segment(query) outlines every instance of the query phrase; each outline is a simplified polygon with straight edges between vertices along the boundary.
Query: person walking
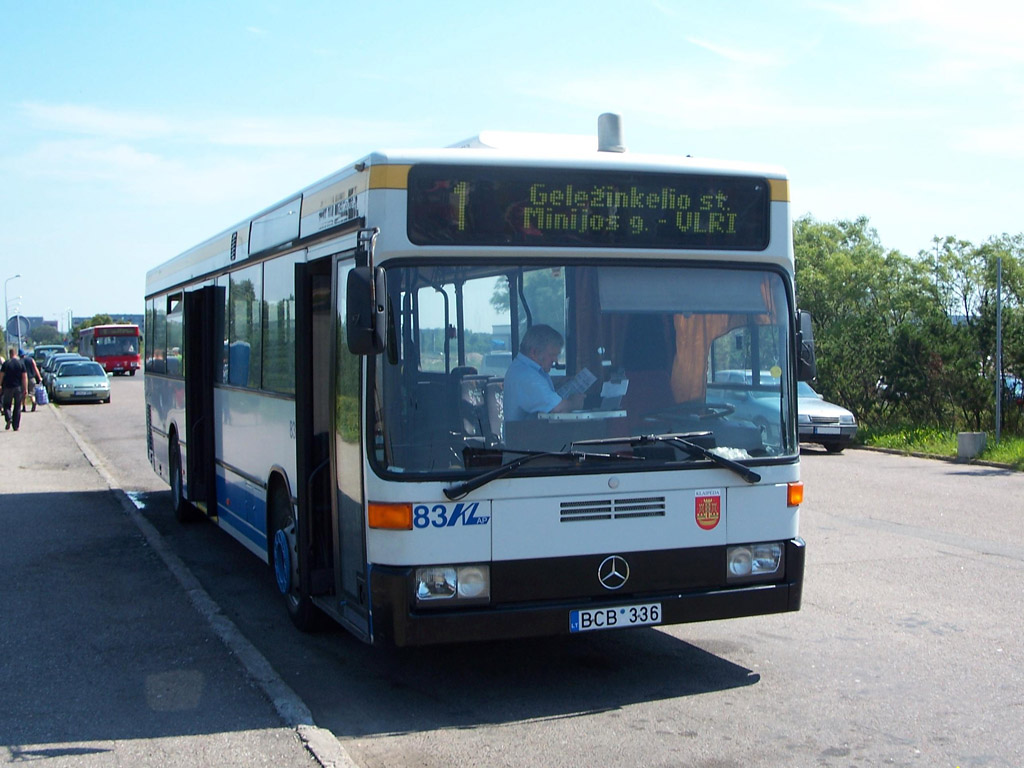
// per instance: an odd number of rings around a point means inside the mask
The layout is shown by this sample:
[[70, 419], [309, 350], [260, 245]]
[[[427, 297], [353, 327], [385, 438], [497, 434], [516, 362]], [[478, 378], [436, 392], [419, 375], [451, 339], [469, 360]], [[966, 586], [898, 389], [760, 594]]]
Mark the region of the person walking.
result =
[[31, 399], [31, 409], [34, 413], [37, 408], [35, 393], [36, 384], [42, 381], [41, 375], [33, 356], [28, 354], [23, 350], [19, 350], [21, 359], [25, 367], [27, 376], [27, 388], [23, 395], [22, 408], [22, 412], [26, 412], [28, 403]]
[[7, 361], [0, 368], [0, 401], [3, 409], [7, 430], [13, 428], [17, 432], [20, 427], [22, 402], [27, 383], [27, 374], [24, 364], [18, 357], [15, 349], [11, 347]]

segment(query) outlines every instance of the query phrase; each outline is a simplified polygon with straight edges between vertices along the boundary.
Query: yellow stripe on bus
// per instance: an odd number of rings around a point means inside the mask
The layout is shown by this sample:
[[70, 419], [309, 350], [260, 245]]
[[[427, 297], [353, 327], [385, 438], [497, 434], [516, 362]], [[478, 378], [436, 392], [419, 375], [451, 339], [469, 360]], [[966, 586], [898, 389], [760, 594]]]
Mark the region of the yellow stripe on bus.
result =
[[370, 189], [406, 189], [410, 165], [376, 165], [370, 167]]
[[789, 182], [785, 179], [769, 179], [771, 198], [771, 202], [789, 202]]

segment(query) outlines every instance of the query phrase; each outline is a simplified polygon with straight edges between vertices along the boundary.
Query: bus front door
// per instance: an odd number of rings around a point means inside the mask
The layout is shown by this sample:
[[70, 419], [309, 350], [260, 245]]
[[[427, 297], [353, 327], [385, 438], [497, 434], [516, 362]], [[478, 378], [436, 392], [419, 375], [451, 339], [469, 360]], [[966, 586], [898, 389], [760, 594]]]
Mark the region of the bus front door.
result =
[[330, 357], [333, 363], [333, 389], [327, 392], [331, 426], [332, 467], [335, 484], [333, 499], [336, 524], [336, 538], [341, 566], [338, 570], [338, 589], [345, 602], [343, 624], [369, 641], [369, 593], [366, 568], [365, 510], [363, 467], [364, 444], [361, 426], [365, 405], [361, 386], [364, 357], [350, 353], [345, 334], [347, 314], [347, 280], [354, 263], [353, 257], [338, 257], [335, 262], [334, 297], [332, 309], [333, 353]]
[[[339, 457], [336, 410], [338, 406], [335, 379], [339, 374], [337, 359], [339, 354], [349, 355], [342, 339], [339, 343], [338, 296], [332, 289], [335, 284], [334, 260], [330, 257], [296, 265], [296, 420], [299, 535], [298, 547], [300, 588], [322, 609], [363, 639], [369, 639], [369, 626], [365, 585], [365, 552], [362, 522], [360, 465]], [[336, 487], [335, 478], [339, 484], [343, 483], [355, 502], [342, 501]], [[348, 479], [354, 470], [358, 479], [353, 486]], [[345, 301], [343, 283], [340, 301]]]

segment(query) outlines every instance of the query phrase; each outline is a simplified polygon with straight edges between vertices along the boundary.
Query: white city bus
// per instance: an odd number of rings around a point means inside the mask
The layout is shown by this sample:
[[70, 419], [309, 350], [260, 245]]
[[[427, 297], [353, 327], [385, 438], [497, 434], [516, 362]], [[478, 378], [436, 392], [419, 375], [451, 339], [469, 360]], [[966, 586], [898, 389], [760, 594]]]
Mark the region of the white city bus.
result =
[[[145, 376], [149, 456], [154, 469], [169, 483], [178, 517], [207, 516], [270, 565], [293, 622], [306, 629], [328, 615], [369, 643], [405, 645], [560, 634], [718, 619], [799, 610], [805, 547], [798, 534], [800, 483], [795, 384], [814, 373], [809, 318], [796, 310], [788, 181], [778, 168], [634, 154], [622, 150], [614, 116], [601, 118], [612, 131], [578, 150], [554, 140], [500, 148], [485, 135], [445, 150], [377, 151], [152, 270], [147, 275]], [[585, 393], [581, 409], [506, 420], [503, 376], [529, 326], [551, 325], [566, 341], [551, 375], [556, 388], [572, 382]], [[737, 383], [715, 375], [726, 370], [752, 372]]]

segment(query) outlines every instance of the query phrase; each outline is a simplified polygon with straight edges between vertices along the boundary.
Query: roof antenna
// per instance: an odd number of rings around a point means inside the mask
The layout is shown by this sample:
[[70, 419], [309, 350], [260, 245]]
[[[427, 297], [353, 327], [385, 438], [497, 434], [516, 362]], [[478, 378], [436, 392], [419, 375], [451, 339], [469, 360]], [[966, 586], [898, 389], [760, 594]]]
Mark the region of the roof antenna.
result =
[[623, 139], [621, 115], [614, 113], [602, 113], [598, 119], [598, 150], [604, 152], [613, 152], [622, 153], [626, 151]]

